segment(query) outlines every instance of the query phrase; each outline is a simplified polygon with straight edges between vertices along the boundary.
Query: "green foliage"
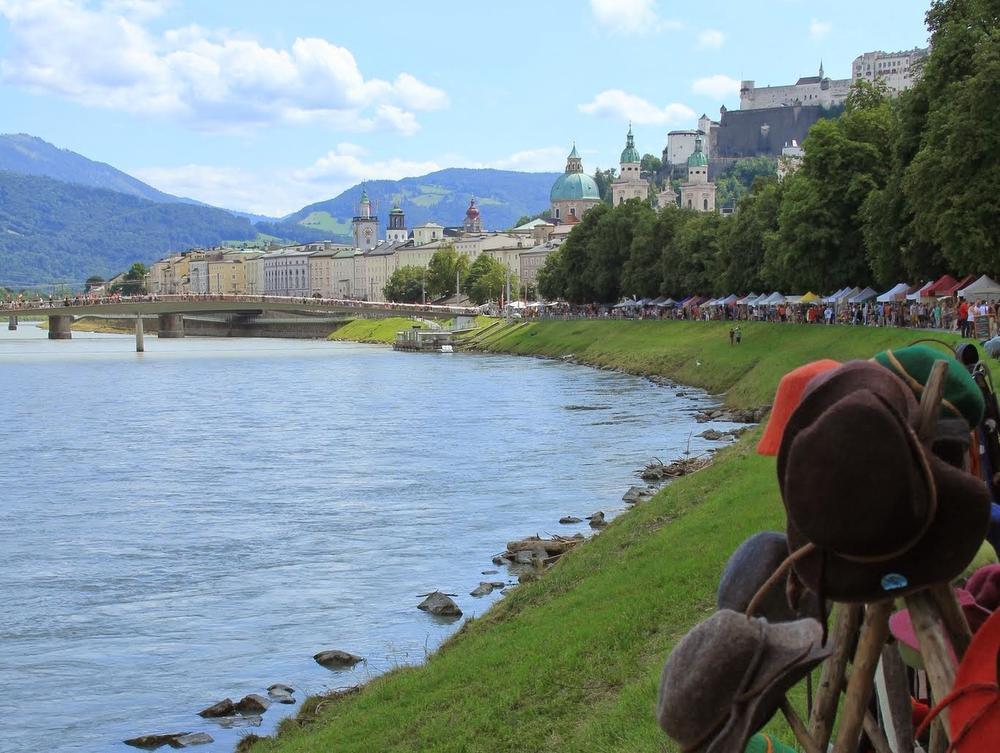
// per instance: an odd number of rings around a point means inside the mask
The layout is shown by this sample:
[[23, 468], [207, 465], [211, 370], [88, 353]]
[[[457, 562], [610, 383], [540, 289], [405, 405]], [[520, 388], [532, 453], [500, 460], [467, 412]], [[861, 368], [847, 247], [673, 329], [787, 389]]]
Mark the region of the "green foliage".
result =
[[415, 327], [422, 329], [428, 328], [424, 321], [400, 317], [389, 317], [382, 319], [356, 319], [340, 327], [330, 334], [327, 339], [333, 341], [347, 341], [378, 344], [393, 344], [397, 332]]
[[132, 264], [124, 276], [123, 281], [117, 283], [112, 286], [110, 292], [128, 296], [145, 294], [147, 292], [146, 285], [146, 277], [148, 273], [147, 267], [139, 261]]
[[410, 265], [406, 265], [395, 270], [387, 282], [383, 290], [386, 299], [396, 302], [409, 303], [423, 302], [426, 270], [420, 267]]
[[[505, 292], [508, 281], [509, 273], [507, 268], [502, 262], [487, 254], [483, 253], [478, 256], [469, 269], [464, 285], [466, 293], [473, 303], [480, 305], [492, 300], [498, 300]], [[517, 287], [516, 281], [511, 281], [511, 290], [515, 291]]]
[[513, 225], [508, 229], [512, 229], [524, 225], [537, 219], [549, 219], [551, 210], [549, 208], [532, 215], [523, 215], [517, 219]]
[[656, 175], [662, 170], [662, 163], [661, 158], [649, 153], [642, 155], [640, 166], [640, 172], [648, 174]]
[[735, 207], [741, 198], [749, 192], [754, 183], [758, 178], [773, 177], [777, 175], [777, 160], [769, 157], [751, 157], [737, 160], [715, 176], [713, 181], [717, 187], [716, 206], [720, 208], [726, 208]]
[[613, 199], [612, 192], [612, 184], [616, 177], [617, 172], [613, 167], [606, 170], [596, 168], [593, 178], [597, 186], [601, 200], [610, 205]]
[[456, 279], [461, 287], [469, 266], [468, 257], [457, 252], [453, 245], [448, 245], [435, 252], [432, 257], [427, 270], [427, 286], [428, 294], [434, 298], [440, 298], [452, 296], [456, 293]]

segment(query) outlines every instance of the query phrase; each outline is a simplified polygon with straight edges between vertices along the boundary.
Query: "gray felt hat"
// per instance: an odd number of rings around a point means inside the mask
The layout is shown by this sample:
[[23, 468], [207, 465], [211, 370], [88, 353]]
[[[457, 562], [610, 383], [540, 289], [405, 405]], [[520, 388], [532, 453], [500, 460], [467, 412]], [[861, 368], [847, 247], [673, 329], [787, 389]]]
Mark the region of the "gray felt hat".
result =
[[[753, 535], [740, 544], [730, 557], [720, 580], [717, 597], [717, 609], [729, 609], [742, 613], [746, 611], [756, 593], [772, 575], [789, 555], [787, 537], [783, 532], [765, 531]], [[763, 617], [770, 622], [786, 622], [807, 616], [819, 617], [818, 599], [812, 591], [802, 594], [796, 609], [790, 606], [783, 581], [769, 590], [762, 598], [753, 616]]]
[[661, 678], [658, 707], [658, 720], [661, 727], [685, 753], [742, 753], [750, 737], [768, 722], [777, 710], [785, 693], [832, 652], [821, 645], [823, 630], [819, 622], [810, 618], [777, 624], [758, 618], [750, 618], [731, 610], [720, 610], [691, 630], [675, 647], [666, 661]]

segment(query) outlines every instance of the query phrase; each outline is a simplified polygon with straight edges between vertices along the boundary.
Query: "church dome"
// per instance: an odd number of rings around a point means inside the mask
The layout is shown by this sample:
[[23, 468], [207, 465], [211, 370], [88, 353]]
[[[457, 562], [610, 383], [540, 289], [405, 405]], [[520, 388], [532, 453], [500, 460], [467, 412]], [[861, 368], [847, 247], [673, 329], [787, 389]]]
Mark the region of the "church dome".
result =
[[700, 136], [695, 139], [695, 151], [690, 156], [687, 161], [688, 167], [704, 167], [708, 165], [708, 161], [706, 156], [703, 151], [702, 145], [703, 143]]
[[600, 194], [596, 182], [589, 176], [583, 173], [564, 173], [555, 181], [550, 192], [550, 202], [579, 200], [584, 199], [600, 200]]
[[620, 164], [637, 163], [641, 163], [641, 158], [634, 144], [634, 138], [630, 124], [626, 142], [626, 146], [621, 155]]
[[466, 218], [471, 219], [479, 218], [480, 214], [479, 210], [475, 204], [475, 199], [472, 199], [466, 213]]

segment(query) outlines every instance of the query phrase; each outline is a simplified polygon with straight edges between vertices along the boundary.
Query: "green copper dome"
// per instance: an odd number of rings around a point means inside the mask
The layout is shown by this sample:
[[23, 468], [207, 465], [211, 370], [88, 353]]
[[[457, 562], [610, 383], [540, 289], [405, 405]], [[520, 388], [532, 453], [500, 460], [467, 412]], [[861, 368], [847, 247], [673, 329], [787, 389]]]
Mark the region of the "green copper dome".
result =
[[695, 150], [688, 159], [687, 162], [688, 167], [703, 167], [708, 165], [708, 160], [702, 149], [702, 140], [699, 136], [695, 141]]
[[641, 162], [641, 158], [635, 147], [631, 124], [630, 124], [626, 142], [626, 146], [621, 155], [620, 162], [621, 164], [632, 163], [637, 163]]
[[587, 199], [600, 200], [600, 195], [596, 182], [589, 176], [583, 173], [565, 173], [559, 177], [553, 185], [550, 194], [550, 202]]

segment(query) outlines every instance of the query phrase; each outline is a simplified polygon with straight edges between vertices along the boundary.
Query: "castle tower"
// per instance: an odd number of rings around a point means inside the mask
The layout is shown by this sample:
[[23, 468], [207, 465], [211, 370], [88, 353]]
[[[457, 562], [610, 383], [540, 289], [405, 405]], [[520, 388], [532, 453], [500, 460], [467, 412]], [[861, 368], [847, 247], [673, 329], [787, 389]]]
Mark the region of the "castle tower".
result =
[[389, 214], [386, 236], [387, 241], [392, 242], [405, 242], [408, 238], [408, 232], [405, 222], [405, 215], [398, 202], [395, 202], [393, 208]]
[[473, 197], [467, 210], [463, 226], [465, 234], [481, 234], [483, 231], [481, 221], [480, 212], [476, 205], [476, 199]]
[[689, 158], [687, 163], [688, 177], [687, 182], [681, 185], [681, 207], [702, 212], [715, 212], [716, 186], [708, 180], [708, 160], [703, 150], [703, 139], [699, 135], [695, 140], [695, 150]]
[[634, 198], [647, 199], [649, 192], [649, 183], [641, 178], [641, 158], [635, 146], [631, 123], [626, 138], [626, 144], [620, 158], [620, 174], [612, 184], [612, 203], [616, 206]]
[[378, 218], [373, 214], [370, 200], [365, 189], [363, 189], [357, 215], [352, 219], [352, 227], [355, 246], [364, 252], [373, 248], [378, 243]]

